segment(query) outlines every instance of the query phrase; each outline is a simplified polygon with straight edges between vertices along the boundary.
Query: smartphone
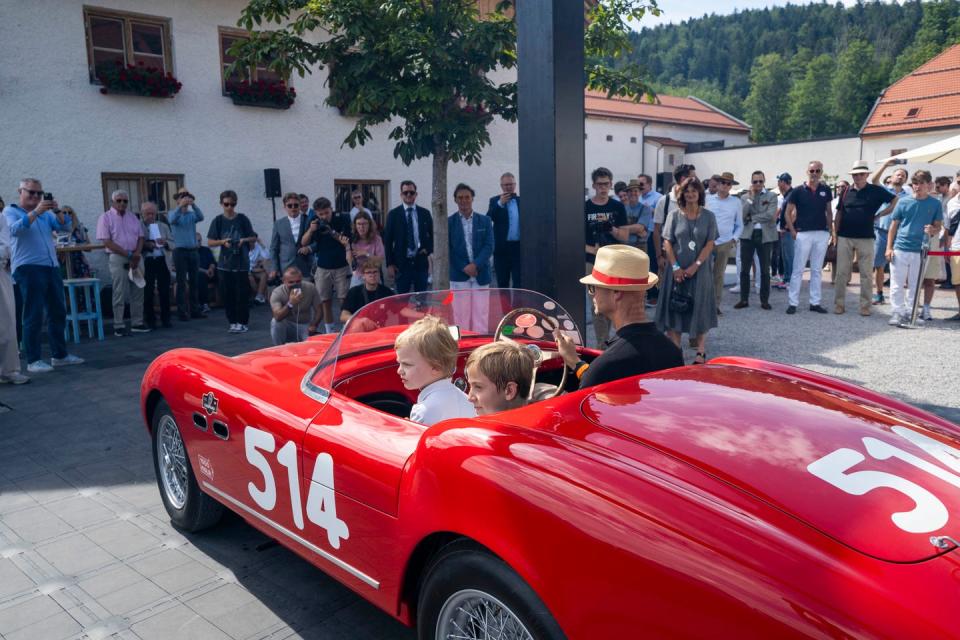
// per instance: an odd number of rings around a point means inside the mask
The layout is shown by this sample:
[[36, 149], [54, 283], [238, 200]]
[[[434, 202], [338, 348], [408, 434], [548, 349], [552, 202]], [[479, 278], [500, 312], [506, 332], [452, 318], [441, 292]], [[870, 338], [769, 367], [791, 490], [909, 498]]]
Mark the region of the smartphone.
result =
[[49, 192], [44, 192], [43, 196], [43, 200], [46, 201], [51, 201], [55, 198], [53, 198], [53, 194]]
[[905, 165], [908, 163], [907, 159], [897, 159], [892, 162], [892, 164], [897, 165]]
[[290, 291], [297, 290], [301, 290], [302, 286], [300, 283], [296, 283], [298, 284], [293, 284], [289, 286]]

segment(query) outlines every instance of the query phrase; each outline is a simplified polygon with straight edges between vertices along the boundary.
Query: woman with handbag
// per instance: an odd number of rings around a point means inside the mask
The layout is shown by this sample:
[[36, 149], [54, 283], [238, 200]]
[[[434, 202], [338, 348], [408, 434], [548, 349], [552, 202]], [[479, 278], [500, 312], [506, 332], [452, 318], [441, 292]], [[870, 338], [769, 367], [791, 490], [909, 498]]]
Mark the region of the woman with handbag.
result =
[[669, 213], [663, 226], [663, 245], [666, 262], [655, 316], [657, 327], [666, 333], [677, 346], [681, 346], [681, 333], [687, 333], [696, 344], [697, 352], [693, 364], [703, 364], [706, 360], [705, 340], [709, 329], [717, 327], [717, 312], [713, 273], [712, 253], [718, 233], [716, 220], [713, 213], [704, 208], [705, 194], [702, 183], [696, 177], [688, 177], [682, 182], [677, 200], [680, 208]]

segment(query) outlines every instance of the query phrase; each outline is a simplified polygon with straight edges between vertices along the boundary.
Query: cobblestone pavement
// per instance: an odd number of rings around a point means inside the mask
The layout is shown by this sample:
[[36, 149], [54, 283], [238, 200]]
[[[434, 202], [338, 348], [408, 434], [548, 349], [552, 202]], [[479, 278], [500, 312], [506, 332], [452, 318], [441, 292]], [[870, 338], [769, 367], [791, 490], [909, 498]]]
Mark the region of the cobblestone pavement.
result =
[[[82, 343], [73, 349], [88, 363], [39, 376], [23, 387], [0, 386], [0, 636], [5, 640], [79, 638], [232, 638], [411, 639], [415, 634], [232, 515], [210, 532], [184, 536], [170, 526], [155, 485], [149, 443], [138, 409], [139, 380], [150, 360], [174, 346], [198, 346], [230, 355], [268, 345], [268, 312], [255, 308], [249, 335], [226, 335], [222, 312], [214, 312], [209, 320], [178, 323], [175, 328], [136, 337]], [[773, 311], [761, 311], [753, 293], [749, 310], [732, 310], [736, 295], [725, 293], [721, 326], [710, 335], [708, 355], [740, 354], [783, 361], [836, 375], [917, 404], [960, 423], [960, 397], [957, 393], [956, 368], [945, 361], [949, 353], [955, 362], [960, 336], [960, 324], [943, 320], [957, 310], [953, 292], [938, 291], [932, 325], [913, 331], [886, 327], [886, 307], [872, 317], [820, 315], [806, 311], [806, 290], [797, 316], [785, 316], [785, 293], [772, 294]], [[832, 287], [824, 286], [824, 300], [832, 301]], [[848, 307], [855, 304], [851, 287]]]

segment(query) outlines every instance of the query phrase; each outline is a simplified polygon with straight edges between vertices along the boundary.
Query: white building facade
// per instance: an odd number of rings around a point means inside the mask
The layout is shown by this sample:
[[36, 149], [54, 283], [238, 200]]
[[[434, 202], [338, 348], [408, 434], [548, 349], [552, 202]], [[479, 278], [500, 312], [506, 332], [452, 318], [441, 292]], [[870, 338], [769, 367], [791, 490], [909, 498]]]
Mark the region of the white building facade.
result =
[[[406, 166], [393, 157], [393, 143], [387, 139], [388, 125], [375, 128], [372, 141], [356, 149], [340, 146], [355, 122], [324, 102], [328, 94], [325, 70], [290, 81], [298, 94], [289, 110], [235, 105], [222, 89], [222, 36], [233, 31], [245, 3], [240, 0], [214, 0], [190, 3], [167, 0], [97, 0], [95, 5], [63, 0], [42, 0], [28, 5], [0, 2], [0, 24], [6, 25], [0, 43], [0, 103], [6, 125], [0, 131], [0, 143], [6, 151], [0, 159], [0, 194], [7, 203], [15, 201], [18, 178], [36, 176], [61, 204], [74, 207], [91, 230], [115, 187], [130, 189], [135, 211], [141, 201], [169, 194], [180, 184], [187, 185], [208, 217], [201, 231], [220, 210], [218, 194], [229, 188], [239, 193], [239, 210], [249, 215], [260, 237], [269, 238], [272, 221], [271, 202], [264, 197], [264, 168], [279, 168], [283, 190], [333, 199], [358, 184], [377, 196], [381, 210], [398, 205], [400, 180], [412, 179], [419, 185], [420, 202], [429, 208], [431, 173], [429, 158]], [[133, 58], [153, 64], [163, 60], [183, 86], [173, 99], [101, 94], [99, 85], [90, 80], [91, 18], [106, 35], [98, 40], [97, 57], [109, 56], [111, 20], [122, 26], [127, 50], [133, 49]], [[485, 149], [481, 166], [449, 165], [449, 185], [464, 181], [478, 190], [478, 207], [486, 208], [483, 199], [499, 192], [499, 176], [506, 171], [517, 172], [517, 125], [497, 120], [491, 126], [492, 145]]]

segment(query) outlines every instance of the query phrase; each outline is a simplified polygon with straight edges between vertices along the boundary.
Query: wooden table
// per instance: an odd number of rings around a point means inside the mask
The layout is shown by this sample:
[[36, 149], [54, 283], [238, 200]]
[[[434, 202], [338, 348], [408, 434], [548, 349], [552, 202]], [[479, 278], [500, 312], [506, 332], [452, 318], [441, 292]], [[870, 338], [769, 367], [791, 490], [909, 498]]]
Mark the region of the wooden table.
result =
[[66, 274], [68, 279], [74, 278], [72, 264], [72, 260], [70, 254], [79, 251], [90, 251], [104, 248], [103, 244], [88, 243], [84, 244], [59, 245], [55, 247], [58, 255], [65, 255]]

